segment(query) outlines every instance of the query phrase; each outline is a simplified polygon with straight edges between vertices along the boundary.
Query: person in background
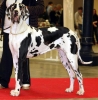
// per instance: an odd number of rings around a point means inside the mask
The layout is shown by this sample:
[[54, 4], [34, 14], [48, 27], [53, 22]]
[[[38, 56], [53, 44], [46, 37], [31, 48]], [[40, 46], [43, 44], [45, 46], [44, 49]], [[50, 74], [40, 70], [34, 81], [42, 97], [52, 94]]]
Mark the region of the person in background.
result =
[[58, 4], [56, 5], [57, 9], [57, 13], [60, 18], [60, 16], [61, 14], [63, 9], [61, 4]]
[[56, 7], [57, 7], [56, 16], [58, 17], [57, 22], [57, 26], [63, 26], [63, 21], [62, 23], [63, 19], [63, 9], [61, 4], [57, 4]]
[[62, 10], [59, 20], [58, 25], [63, 27], [64, 26], [63, 19], [63, 10]]
[[[93, 33], [92, 41], [93, 39], [93, 44], [95, 45], [97, 43], [98, 45], [98, 16], [96, 12], [96, 9], [93, 9], [93, 31], [92, 35]], [[95, 40], [96, 42], [95, 44]]]
[[49, 18], [48, 14], [47, 13], [46, 8], [45, 6], [44, 11], [40, 16], [39, 14], [39, 18], [41, 18], [45, 20], [48, 20]]
[[[49, 3], [48, 1], [48, 6], [46, 8], [47, 13], [49, 17], [50, 17], [50, 12], [52, 11], [53, 7], [53, 2], [51, 0]], [[50, 18], [49, 18], [49, 19], [50, 19]]]
[[74, 16], [75, 20], [75, 28], [78, 34], [79, 38], [81, 37], [80, 29], [81, 30], [82, 30], [83, 18], [83, 8], [82, 7], [78, 7], [78, 9], [75, 14], [75, 18]]
[[50, 23], [54, 25], [56, 25], [58, 21], [57, 10], [57, 9], [56, 5], [54, 5], [52, 10], [51, 11], [49, 16], [50, 20]]
[[[29, 20], [27, 24], [30, 24], [31, 26], [38, 27], [38, 17], [42, 12], [43, 14], [44, 8], [44, 1], [42, 0], [22, 0], [24, 1], [20, 0], [4, 0], [0, 8], [0, 18], [2, 18], [2, 26], [3, 42], [3, 51], [1, 60], [0, 65], [0, 86], [1, 90], [3, 88], [8, 88], [10, 80], [10, 78], [12, 73], [13, 63], [12, 57], [9, 47], [8, 43], [9, 41], [10, 25], [10, 19], [9, 21], [6, 15], [5, 16], [5, 11], [7, 7], [8, 7], [12, 4], [16, 2], [14, 1], [25, 4], [27, 7], [30, 13]], [[30, 78], [29, 63], [29, 59], [26, 59], [26, 61], [24, 61], [23, 68], [23, 83], [22, 81], [23, 85], [22, 88], [25, 89], [29, 89], [30, 85]]]

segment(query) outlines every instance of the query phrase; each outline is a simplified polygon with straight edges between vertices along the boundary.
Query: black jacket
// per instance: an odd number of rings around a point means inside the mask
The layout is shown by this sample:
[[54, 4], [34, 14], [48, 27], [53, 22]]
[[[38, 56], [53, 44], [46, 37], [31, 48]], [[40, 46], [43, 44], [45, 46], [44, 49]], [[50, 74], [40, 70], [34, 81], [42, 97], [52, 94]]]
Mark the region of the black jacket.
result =
[[[93, 22], [96, 21], [97, 21], [96, 25], [97, 25], [98, 28], [98, 16], [96, 13], [94, 16], [93, 14]], [[93, 26], [93, 28], [97, 28], [95, 27]]]
[[23, 2], [22, 3], [26, 5], [27, 7], [28, 5], [28, 9], [30, 13], [29, 22], [30, 25], [36, 27], [38, 27], [38, 19], [39, 15], [43, 13], [44, 11], [44, 0], [29, 0], [27, 3], [27, 0], [23, 0]]
[[[30, 16], [29, 16], [29, 23], [31, 26], [38, 27], [38, 18], [40, 14], [42, 14], [44, 12], [44, 1], [43, 0], [29, 0], [27, 1], [27, 0], [23, 0], [23, 2], [22, 3], [25, 4], [26, 6], [28, 6], [28, 9], [30, 13]], [[5, 19], [4, 18], [5, 18], [5, 10], [6, 10], [6, 0], [3, 1], [2, 5], [0, 6], [0, 18], [2, 18], [2, 29], [3, 29], [3, 26], [4, 26], [4, 21]], [[3, 30], [2, 30], [3, 31]], [[2, 33], [3, 33], [3, 32]]]

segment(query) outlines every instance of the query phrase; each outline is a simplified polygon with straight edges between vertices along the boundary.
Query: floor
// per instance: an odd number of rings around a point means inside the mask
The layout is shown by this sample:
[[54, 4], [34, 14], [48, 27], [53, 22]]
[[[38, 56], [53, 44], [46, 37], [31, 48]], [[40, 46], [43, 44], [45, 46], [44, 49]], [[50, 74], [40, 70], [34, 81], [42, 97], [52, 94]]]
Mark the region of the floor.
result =
[[[52, 78], [50, 77], [57, 78], [62, 78], [66, 77], [65, 78], [69, 77], [66, 71], [60, 62], [56, 62], [48, 61], [34, 60], [33, 58], [31, 59], [30, 60], [30, 73], [32, 78]], [[83, 77], [93, 78], [98, 77], [98, 66], [79, 66], [80, 70], [83, 75]], [[98, 98], [92, 98], [94, 99], [90, 98], [92, 99], [88, 98], [88, 99], [83, 98], [81, 99], [62, 99], [65, 100], [98, 100]], [[98, 43], [96, 46], [95, 44], [92, 48], [94, 52], [98, 53]], [[13, 71], [12, 77], [14, 77], [14, 73]], [[59, 100], [61, 100], [60, 98]]]

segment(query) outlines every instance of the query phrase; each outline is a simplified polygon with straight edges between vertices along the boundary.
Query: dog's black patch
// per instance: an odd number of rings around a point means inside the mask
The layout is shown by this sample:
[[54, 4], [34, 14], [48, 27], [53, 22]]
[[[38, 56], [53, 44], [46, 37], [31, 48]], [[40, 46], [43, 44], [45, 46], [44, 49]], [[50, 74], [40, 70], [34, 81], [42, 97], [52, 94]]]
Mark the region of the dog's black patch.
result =
[[33, 47], [33, 43], [31, 43], [31, 47]]
[[34, 29], [38, 32], [39, 29], [34, 27]]
[[67, 37], [70, 37], [70, 33], [68, 33]]
[[74, 36], [72, 35], [70, 36], [71, 42], [71, 52], [72, 54], [76, 54], [78, 50], [78, 48], [76, 44], [76, 40]]
[[38, 52], [38, 50], [34, 50], [36, 51], [32, 51], [29, 53], [33, 54]]
[[32, 49], [35, 50], [35, 48]]
[[69, 29], [65, 27], [57, 27], [59, 28], [55, 27], [59, 30], [57, 30], [54, 32], [52, 32], [48, 31], [48, 28], [41, 28], [44, 40], [44, 41], [47, 46], [50, 42], [51, 43], [56, 40], [63, 36], [63, 34], [65, 34], [69, 32]]
[[41, 42], [41, 38], [42, 37], [38, 36], [35, 38], [37, 45], [35, 46], [40, 46]]
[[50, 47], [50, 49], [54, 48], [55, 44], [51, 44]]
[[35, 57], [39, 54], [34, 54], [33, 57]]
[[31, 34], [29, 33], [27, 37], [21, 42], [19, 50], [19, 57], [24, 58], [26, 57], [28, 50], [29, 45], [30, 47], [31, 39]]
[[59, 49], [60, 47], [60, 45], [58, 43], [55, 48]]

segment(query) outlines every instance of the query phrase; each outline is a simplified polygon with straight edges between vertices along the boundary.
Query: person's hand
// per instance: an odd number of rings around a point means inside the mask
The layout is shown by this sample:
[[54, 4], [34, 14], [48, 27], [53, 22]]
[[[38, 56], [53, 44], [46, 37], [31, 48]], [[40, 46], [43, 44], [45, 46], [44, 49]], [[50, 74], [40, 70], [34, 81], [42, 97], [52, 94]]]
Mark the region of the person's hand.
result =
[[97, 26], [96, 24], [98, 23], [98, 21], [94, 21], [93, 24], [94, 27], [98, 27]]
[[28, 6], [25, 7], [28, 9]]

